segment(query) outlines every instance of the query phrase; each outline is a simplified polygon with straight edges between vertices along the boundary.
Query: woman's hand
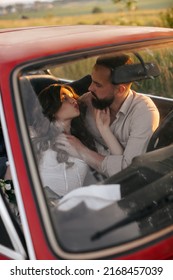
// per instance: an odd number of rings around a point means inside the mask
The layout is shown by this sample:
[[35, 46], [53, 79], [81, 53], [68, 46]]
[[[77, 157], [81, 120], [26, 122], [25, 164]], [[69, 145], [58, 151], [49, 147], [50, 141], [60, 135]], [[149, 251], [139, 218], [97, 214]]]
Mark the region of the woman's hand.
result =
[[95, 112], [94, 110], [96, 125], [102, 137], [110, 151], [111, 154], [114, 155], [122, 155], [123, 153], [123, 149], [116, 137], [112, 132], [110, 126], [110, 112], [109, 108], [107, 108], [103, 110], [95, 109]]
[[103, 156], [91, 150], [84, 145], [79, 139], [72, 135], [71, 135], [62, 134], [58, 136], [56, 143], [58, 148], [65, 151], [70, 155], [74, 157], [78, 158], [82, 160], [87, 164], [98, 171], [98, 172], [102, 172], [101, 165], [104, 158]]
[[94, 112], [95, 117], [96, 125], [101, 134], [102, 134], [102, 132], [107, 130], [109, 128], [110, 124], [110, 112], [109, 108], [107, 108], [103, 110], [95, 109]]
[[72, 135], [60, 134], [57, 139], [56, 144], [58, 148], [65, 151], [70, 155], [77, 158], [82, 159], [82, 152], [85, 147], [81, 142], [79, 139]]

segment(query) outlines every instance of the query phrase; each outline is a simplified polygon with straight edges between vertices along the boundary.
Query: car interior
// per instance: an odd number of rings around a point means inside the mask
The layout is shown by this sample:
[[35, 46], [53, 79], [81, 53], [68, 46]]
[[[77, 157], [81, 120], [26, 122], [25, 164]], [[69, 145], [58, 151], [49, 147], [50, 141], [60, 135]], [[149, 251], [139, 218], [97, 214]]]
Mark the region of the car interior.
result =
[[[28, 105], [27, 107], [28, 101], [33, 109], [38, 101], [36, 97], [44, 88], [52, 84], [67, 84], [71, 86], [79, 96], [83, 94], [88, 91], [88, 88], [91, 82], [91, 77], [89, 74], [77, 80], [71, 81], [70, 82], [65, 80], [59, 79], [52, 75], [48, 74], [32, 74], [20, 78], [20, 83], [22, 91], [24, 95], [23, 99], [27, 121], [29, 127], [33, 122], [35, 117], [29, 108], [27, 112]], [[172, 129], [173, 121], [173, 103], [166, 99], [162, 100], [156, 96], [150, 96], [156, 105], [159, 110], [160, 114], [160, 124], [156, 131], [153, 134], [149, 142], [147, 149], [147, 153], [151, 152], [155, 150], [169, 146], [173, 143], [173, 134], [171, 133]], [[133, 179], [137, 184], [136, 180], [140, 180], [145, 177], [148, 180], [144, 180], [142, 184], [146, 185], [147, 184], [162, 174], [162, 168], [160, 168], [161, 174], [157, 171], [155, 175], [155, 173], [152, 166], [152, 168], [147, 167], [150, 157], [147, 155], [142, 156], [142, 161], [144, 166], [139, 165], [139, 161], [135, 159], [131, 167], [114, 176], [104, 181], [110, 183], [110, 182], [119, 183], [128, 182], [129, 188], [132, 191], [131, 185], [135, 185]], [[1, 157], [6, 155], [5, 147], [1, 127], [1, 141], [0, 145], [1, 151]], [[99, 175], [93, 171], [94, 177]], [[133, 172], [128, 171], [132, 168]], [[158, 157], [159, 150], [156, 154]], [[134, 167], [138, 171], [134, 171]], [[118, 178], [123, 178], [122, 181]], [[125, 177], [129, 174], [127, 178]]]
[[[147, 95], [150, 96], [153, 101], [157, 107], [159, 111], [160, 115], [160, 124], [158, 128], [154, 133], [151, 138], [147, 148], [147, 152], [152, 151], [159, 148], [167, 146], [173, 143], [173, 138], [172, 133], [170, 133], [172, 130], [173, 120], [173, 103], [166, 99], [162, 100], [156, 96]], [[91, 82], [91, 77], [89, 74], [77, 80], [71, 82], [63, 80], [61, 80], [51, 75], [35, 75], [25, 76], [26, 79], [30, 82], [33, 89], [37, 96], [45, 87], [46, 87], [52, 84], [67, 84], [71, 86], [79, 96], [80, 96], [88, 91], [88, 88]]]
[[[156, 105], [159, 110], [160, 114], [160, 124], [156, 131], [153, 134], [150, 140], [148, 145], [146, 154], [134, 160], [130, 167], [129, 167], [117, 174], [108, 179], [105, 179], [104, 184], [116, 183], [121, 184], [122, 188], [122, 193], [126, 194], [133, 191], [140, 186], [145, 186], [150, 183], [161, 177], [168, 172], [173, 165], [171, 161], [172, 156], [170, 153], [169, 159], [165, 149], [160, 149], [166, 147], [171, 150], [169, 147], [173, 142], [173, 135], [171, 132], [173, 128], [173, 103], [166, 99], [162, 100], [156, 96], [150, 96]], [[78, 95], [82, 95], [84, 93], [88, 91], [88, 88], [91, 82], [91, 76], [87, 75], [77, 80], [71, 82], [63, 80], [57, 78], [52, 75], [42, 75], [29, 75], [21, 78], [21, 83], [23, 79], [28, 80], [27, 85], [25, 80], [25, 95], [26, 93], [26, 87], [31, 86], [36, 94], [37, 96], [41, 91], [41, 90], [51, 84], [57, 83], [61, 84], [65, 83], [71, 86], [75, 90]], [[29, 112], [27, 123], [30, 124], [34, 121], [34, 116], [31, 121], [29, 119], [31, 116], [31, 112]], [[94, 177], [98, 176], [97, 172], [93, 171]], [[90, 177], [91, 183], [96, 180]], [[28, 100], [24, 98], [24, 102], [27, 104]], [[29, 96], [30, 102], [32, 102], [31, 95]], [[148, 155], [149, 151], [153, 153]], [[166, 169], [162, 167], [165, 166], [166, 161]], [[35, 93], [33, 97], [35, 101]], [[29, 89], [30, 93], [31, 93], [31, 89]], [[152, 152], [156, 150], [159, 151]], [[163, 158], [163, 154], [165, 155]]]
[[[157, 189], [159, 189], [157, 205], [160, 202], [159, 211], [165, 207], [164, 202], [167, 201], [169, 202], [168, 208], [172, 202], [172, 178], [173, 156], [173, 101], [169, 98], [163, 98], [150, 94], [149, 95], [156, 105], [160, 113], [160, 125], [153, 134], [149, 142], [146, 153], [138, 157], [134, 158], [130, 166], [118, 173], [107, 179], [102, 176], [95, 171], [91, 169], [84, 185], [99, 184], [109, 185], [112, 184], [117, 184], [121, 186], [121, 199], [118, 203], [121, 207], [128, 208], [128, 214], [131, 215], [131, 219], [138, 220], [142, 217], [146, 217], [149, 214], [154, 213], [155, 208], [152, 201], [156, 200]], [[52, 84], [65, 84], [70, 85], [79, 96], [87, 92], [91, 81], [91, 76], [88, 74], [78, 79], [71, 80], [58, 78], [52, 74], [46, 71], [40, 74], [38, 70], [38, 73], [28, 73], [19, 77], [19, 85], [26, 121], [28, 128], [28, 136], [30, 132], [29, 128], [35, 121], [35, 115], [34, 108], [38, 106], [38, 94], [46, 87]], [[64, 231], [71, 233], [71, 224], [69, 224], [69, 231], [67, 231], [66, 224], [64, 224], [64, 215], [60, 215], [54, 224], [59, 239], [64, 245], [68, 240], [67, 250], [83, 250], [84, 243], [88, 245], [88, 239], [84, 240], [80, 235], [81, 231], [79, 229], [79, 235], [75, 235], [77, 231], [75, 227], [74, 231], [75, 241], [79, 247], [73, 248], [73, 242], [68, 235], [64, 237]], [[111, 231], [112, 229], [108, 227], [102, 232], [94, 231], [94, 214], [89, 212], [85, 218], [92, 229], [91, 234], [93, 240], [97, 240], [106, 233]], [[140, 199], [141, 194], [145, 195], [145, 200], [143, 206], [136, 206], [135, 210], [131, 208], [130, 203]], [[149, 73], [142, 72], [143, 77], [147, 75], [157, 76], [159, 73], [157, 66], [153, 71], [151, 64], [147, 64]], [[3, 137], [2, 127], [0, 133], [0, 156], [3, 157], [6, 153]], [[137, 74], [145, 69], [143, 62], [136, 64], [134, 70]], [[105, 218], [111, 216], [112, 209], [111, 207], [105, 212], [100, 210], [100, 215]], [[128, 217], [122, 217], [120, 224], [124, 226], [130, 224], [132, 220]], [[78, 216], [80, 224], [76, 227], [82, 229], [84, 219]], [[75, 211], [82, 214], [84, 210], [81, 205]], [[168, 189], [167, 195], [161, 186], [164, 183]], [[112, 240], [113, 244], [116, 237], [108, 235], [108, 239]], [[57, 213], [52, 212], [53, 220], [57, 218]], [[115, 84], [118, 76], [117, 72], [113, 77]], [[146, 226], [145, 234], [152, 229]], [[131, 76], [132, 71], [131, 66], [127, 71]], [[67, 216], [73, 217], [72, 210]], [[111, 227], [115, 229], [119, 224], [115, 224]], [[89, 247], [93, 248], [90, 239]], [[120, 77], [125, 69], [121, 69]], [[3, 180], [4, 173], [0, 175]], [[137, 226], [133, 224], [132, 230]], [[140, 227], [144, 227], [145, 221]], [[139, 79], [136, 75], [134, 80]], [[106, 237], [105, 244], [108, 241]], [[159, 217], [156, 218], [158, 223]], [[93, 214], [93, 222], [91, 217]], [[127, 77], [122, 78], [127, 80]], [[98, 248], [100, 246], [98, 242]], [[40, 107], [40, 112], [42, 111]]]

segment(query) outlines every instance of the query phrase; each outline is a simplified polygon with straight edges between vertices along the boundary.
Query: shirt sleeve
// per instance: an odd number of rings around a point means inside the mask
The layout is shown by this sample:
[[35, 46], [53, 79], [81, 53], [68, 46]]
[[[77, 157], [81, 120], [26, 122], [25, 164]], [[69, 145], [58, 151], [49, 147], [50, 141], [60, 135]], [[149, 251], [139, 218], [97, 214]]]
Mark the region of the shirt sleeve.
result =
[[109, 177], [117, 173], [127, 167], [131, 163], [133, 158], [142, 154], [146, 152], [147, 146], [151, 136], [159, 124], [160, 117], [157, 108], [153, 107], [147, 108], [139, 107], [134, 113], [131, 119], [130, 124], [129, 135], [124, 151], [122, 155], [106, 155], [102, 163], [101, 167], [103, 174]]

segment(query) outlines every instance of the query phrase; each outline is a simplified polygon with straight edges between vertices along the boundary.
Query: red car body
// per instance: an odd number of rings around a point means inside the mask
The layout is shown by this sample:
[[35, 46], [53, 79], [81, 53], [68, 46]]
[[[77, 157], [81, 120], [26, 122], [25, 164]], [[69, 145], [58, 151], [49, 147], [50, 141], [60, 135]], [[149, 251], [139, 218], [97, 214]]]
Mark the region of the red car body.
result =
[[[0, 259], [56, 259], [60, 258], [69, 259], [127, 259], [173, 259], [173, 224], [170, 224], [152, 233], [137, 239], [115, 246], [106, 247], [100, 250], [92, 250], [82, 253], [71, 253], [59, 246], [58, 252], [53, 248], [57, 240], [45, 228], [45, 222], [49, 228], [51, 226], [46, 214], [41, 213], [40, 206], [38, 206], [37, 195], [34, 190], [37, 180], [31, 167], [28, 163], [29, 151], [26, 151], [26, 145], [29, 145], [29, 141], [24, 135], [25, 125], [19, 99], [18, 78], [23, 68], [48, 61], [52, 61], [54, 57], [61, 59], [65, 62], [70, 55], [74, 57], [82, 53], [88, 54], [92, 52], [100, 53], [115, 47], [117, 51], [139, 48], [143, 46], [157, 46], [160, 44], [168, 45], [173, 43], [173, 29], [147, 27], [99, 26], [65, 26], [63, 27], [36, 27], [16, 29], [5, 29], [0, 31], [0, 84], [1, 106], [1, 122], [4, 135], [16, 193], [20, 215], [22, 222], [22, 229], [24, 241], [20, 243], [21, 237], [17, 231], [13, 241], [13, 249], [9, 248], [5, 245], [1, 246], [1, 236], [0, 239]], [[18, 239], [19, 244], [16, 246], [15, 238]], [[40, 192], [40, 197], [44, 196]], [[1, 214], [4, 210], [2, 207]], [[12, 233], [9, 233], [10, 238]], [[11, 222], [13, 225], [13, 218]], [[7, 232], [9, 228], [7, 225]]]

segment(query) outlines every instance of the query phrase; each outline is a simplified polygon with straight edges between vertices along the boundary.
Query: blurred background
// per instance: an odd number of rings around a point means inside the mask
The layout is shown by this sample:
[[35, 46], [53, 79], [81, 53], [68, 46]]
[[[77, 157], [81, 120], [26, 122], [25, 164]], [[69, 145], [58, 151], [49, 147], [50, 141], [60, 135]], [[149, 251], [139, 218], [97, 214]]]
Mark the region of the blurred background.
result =
[[10, 28], [31, 26], [64, 25], [94, 24], [99, 25], [103, 24], [106, 25], [122, 25], [149, 26], [168, 27], [173, 28], [173, 0], [99, 0], [95, 1], [91, 0], [76, 0], [72, 1], [66, 0], [38, 0], [40, 1], [32, 0], [0, 0], [0, 28]]

